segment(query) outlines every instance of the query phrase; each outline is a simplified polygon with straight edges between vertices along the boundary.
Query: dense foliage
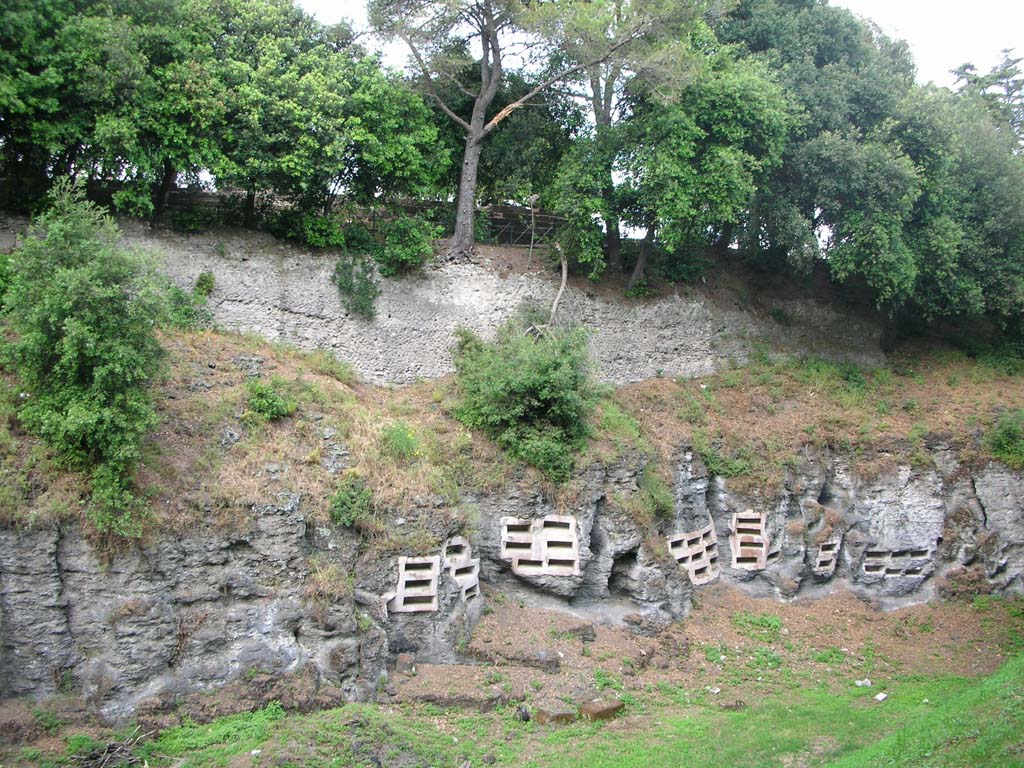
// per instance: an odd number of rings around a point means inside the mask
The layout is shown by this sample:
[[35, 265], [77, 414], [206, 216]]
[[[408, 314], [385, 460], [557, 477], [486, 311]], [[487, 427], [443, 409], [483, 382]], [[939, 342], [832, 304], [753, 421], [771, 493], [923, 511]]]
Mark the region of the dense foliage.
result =
[[[703, 252], [737, 253], [756, 269], [803, 274], [817, 268], [846, 286], [846, 295], [878, 306], [900, 329], [957, 324], [1020, 337], [1024, 308], [1024, 75], [1012, 51], [988, 74], [963, 64], [956, 89], [916, 85], [909, 48], [848, 11], [822, 0], [740, 0], [732, 5], [691, 0], [512, 2], [489, 0], [372, 0], [371, 21], [379, 32], [405, 41], [414, 55], [407, 78], [383, 68], [347, 25], [323, 26], [291, 0], [144, 0], [138, 2], [10, 0], [0, 10], [0, 161], [8, 206], [31, 209], [57, 178], [84, 179], [92, 195], [134, 215], [160, 214], [172, 186], [207, 179], [236, 195], [219, 215], [210, 209], [175, 210], [169, 221], [182, 232], [198, 231], [220, 217], [310, 245], [344, 250], [352, 256], [336, 274], [349, 310], [372, 315], [372, 257], [385, 277], [424, 262], [433, 233], [400, 217], [369, 246], [354, 248], [348, 236], [356, 205], [382, 210], [404, 197], [432, 198], [452, 211], [452, 253], [465, 254], [482, 234], [473, 210], [478, 203], [539, 203], [566, 218], [558, 237], [571, 262], [595, 278], [631, 267], [630, 295], [642, 294], [650, 280], [692, 277]], [[644, 238], [620, 246], [620, 229]]]
[[72, 464], [91, 471], [93, 493], [89, 514], [98, 531], [130, 536], [139, 529], [129, 477], [140, 456], [141, 438], [156, 420], [148, 385], [157, 368], [160, 352], [153, 330], [161, 310], [159, 295], [143, 257], [120, 246], [116, 224], [67, 183], [58, 183], [51, 196], [51, 208], [36, 220], [27, 239], [14, 256], [11, 283], [4, 302], [14, 336], [6, 350], [25, 392], [18, 417], [27, 429], [43, 438]]
[[536, 336], [524, 334], [513, 325], [507, 325], [493, 343], [485, 343], [468, 330], [461, 330], [455, 359], [461, 399], [455, 415], [467, 425], [484, 430], [514, 457], [536, 467], [553, 480], [565, 480], [572, 469], [575, 455], [582, 446], [588, 433], [588, 418], [595, 399], [595, 392], [588, 378], [585, 338], [578, 332], [560, 332]]
[[127, 3], [13, 0], [0, 11], [0, 149], [5, 176], [19, 188], [14, 202], [30, 202], [55, 177], [69, 176], [111, 189], [114, 203], [123, 211], [145, 215], [161, 208], [167, 191], [181, 176], [196, 181], [202, 169], [211, 172], [220, 188], [235, 187], [245, 192], [245, 215], [252, 222], [257, 192], [271, 191], [291, 197], [303, 209], [328, 210], [338, 196], [361, 202], [381, 196], [417, 194], [430, 187], [448, 159], [431, 151], [437, 136], [422, 100], [353, 42], [345, 26], [326, 28], [289, 0], [190, 0], [180, 3], [155, 0]]

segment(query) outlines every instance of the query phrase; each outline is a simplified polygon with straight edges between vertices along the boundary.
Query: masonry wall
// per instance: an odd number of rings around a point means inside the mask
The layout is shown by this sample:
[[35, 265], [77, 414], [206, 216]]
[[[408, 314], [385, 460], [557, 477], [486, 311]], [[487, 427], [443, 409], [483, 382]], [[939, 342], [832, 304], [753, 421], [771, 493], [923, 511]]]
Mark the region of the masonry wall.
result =
[[[129, 243], [147, 248], [161, 256], [164, 271], [183, 287], [190, 288], [201, 271], [213, 272], [217, 284], [209, 302], [217, 325], [308, 348], [325, 348], [352, 365], [362, 378], [373, 383], [405, 383], [442, 376], [453, 370], [451, 355], [455, 329], [462, 325], [488, 337], [527, 303], [548, 307], [557, 290], [557, 274], [539, 268], [540, 256], [533, 257], [534, 272], [509, 274], [509, 251], [490, 248], [476, 263], [440, 265], [406, 277], [382, 280], [374, 321], [346, 315], [331, 278], [338, 255], [311, 251], [281, 243], [265, 234], [226, 229], [188, 237], [127, 220], [121, 223]], [[755, 342], [764, 341], [788, 351], [850, 360], [863, 365], [881, 365], [880, 330], [875, 323], [808, 299], [781, 299], [758, 294], [755, 286], [711, 297], [708, 290], [685, 288], [658, 300], [625, 300], [614, 291], [600, 292], [585, 281], [570, 286], [559, 310], [562, 318], [587, 327], [599, 378], [618, 385], [659, 375], [692, 377], [709, 374], [733, 361], [745, 361]], [[0, 251], [12, 248], [25, 220], [0, 217]]]

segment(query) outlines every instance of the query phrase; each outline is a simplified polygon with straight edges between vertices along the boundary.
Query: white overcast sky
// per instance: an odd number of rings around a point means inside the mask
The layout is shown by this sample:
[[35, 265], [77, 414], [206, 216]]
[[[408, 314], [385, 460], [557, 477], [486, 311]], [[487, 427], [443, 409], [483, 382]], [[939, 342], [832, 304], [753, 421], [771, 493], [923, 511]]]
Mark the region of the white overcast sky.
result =
[[[973, 63], [984, 73], [1001, 60], [1001, 50], [1014, 48], [1017, 56], [1024, 56], [1024, 0], [973, 0], [969, 3], [946, 0], [834, 0], [831, 4], [844, 7], [875, 22], [890, 36], [906, 40], [910, 44], [918, 69], [918, 79], [921, 83], [932, 81], [940, 85], [952, 86], [954, 79], [948, 72], [966, 61]], [[364, 0], [299, 0], [300, 5], [325, 23], [333, 23], [344, 17], [353, 21], [357, 29], [366, 29], [366, 13]], [[385, 51], [385, 62], [401, 67], [405, 57], [400, 47], [393, 47]]]

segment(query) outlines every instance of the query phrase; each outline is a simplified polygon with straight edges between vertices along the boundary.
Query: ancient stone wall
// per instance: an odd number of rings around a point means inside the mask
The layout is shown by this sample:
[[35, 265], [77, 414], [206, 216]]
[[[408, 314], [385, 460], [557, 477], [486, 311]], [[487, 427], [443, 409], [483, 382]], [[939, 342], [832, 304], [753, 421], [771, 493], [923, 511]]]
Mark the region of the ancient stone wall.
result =
[[[265, 234], [226, 229], [189, 237], [124, 220], [126, 241], [159, 254], [165, 271], [181, 286], [190, 289], [201, 272], [212, 272], [216, 282], [209, 302], [217, 325], [304, 347], [325, 349], [353, 365], [360, 377], [374, 383], [405, 383], [442, 376], [453, 370], [451, 354], [456, 327], [467, 327], [487, 337], [526, 305], [549, 306], [558, 288], [556, 274], [542, 270], [510, 275], [501, 251], [490, 251], [476, 263], [440, 265], [411, 276], [382, 280], [375, 320], [346, 315], [332, 280], [337, 254], [310, 251], [279, 242]], [[805, 299], [745, 298], [734, 295], [712, 299], [700, 288], [684, 288], [657, 300], [633, 301], [612, 295], [601, 296], [587, 283], [571, 285], [561, 304], [561, 318], [586, 327], [599, 379], [618, 384], [664, 375], [690, 377], [708, 374], [730, 363], [745, 360], [756, 342], [766, 341], [780, 349], [874, 365], [883, 363], [878, 325], [828, 304]], [[12, 248], [25, 220], [0, 218], [0, 251]]]

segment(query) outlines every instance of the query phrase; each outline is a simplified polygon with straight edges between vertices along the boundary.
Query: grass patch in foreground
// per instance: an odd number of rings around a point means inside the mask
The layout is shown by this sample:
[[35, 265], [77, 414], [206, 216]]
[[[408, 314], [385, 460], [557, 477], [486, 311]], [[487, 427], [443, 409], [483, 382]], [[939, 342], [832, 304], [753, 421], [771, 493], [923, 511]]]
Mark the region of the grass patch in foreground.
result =
[[693, 696], [668, 695], [659, 687], [640, 695], [631, 717], [611, 723], [579, 723], [554, 729], [516, 721], [509, 707], [487, 714], [439, 710], [430, 706], [410, 706], [400, 711], [359, 704], [307, 715], [282, 716], [275, 707], [201, 726], [189, 724], [166, 732], [145, 751], [150, 764], [197, 768], [232, 764], [232, 757], [260, 748], [262, 764], [316, 767], [388, 765], [397, 759], [439, 767], [481, 764], [484, 755], [494, 755], [496, 764], [533, 768], [585, 766], [589, 768], [685, 768], [714, 764], [753, 768], [792, 764], [840, 768], [962, 766], [1002, 768], [1024, 765], [1020, 736], [1024, 718], [1024, 659], [1017, 658], [987, 680], [914, 677], [896, 681], [885, 688], [890, 698], [880, 703], [872, 699], [882, 688], [819, 687], [793, 691], [727, 711], [720, 704], [735, 704], [695, 691]]

